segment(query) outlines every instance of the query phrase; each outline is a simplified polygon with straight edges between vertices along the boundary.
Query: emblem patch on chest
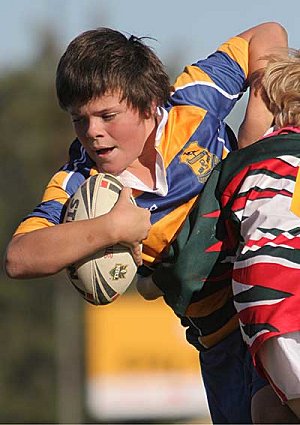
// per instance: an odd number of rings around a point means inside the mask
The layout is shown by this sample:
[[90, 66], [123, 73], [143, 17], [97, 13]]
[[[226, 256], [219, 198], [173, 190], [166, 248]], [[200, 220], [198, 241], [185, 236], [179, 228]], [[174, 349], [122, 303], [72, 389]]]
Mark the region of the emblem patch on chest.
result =
[[180, 162], [185, 163], [190, 167], [197, 177], [200, 183], [205, 183], [211, 172], [211, 171], [220, 160], [216, 155], [211, 153], [208, 149], [199, 146], [197, 142], [192, 142], [183, 152], [180, 156]]

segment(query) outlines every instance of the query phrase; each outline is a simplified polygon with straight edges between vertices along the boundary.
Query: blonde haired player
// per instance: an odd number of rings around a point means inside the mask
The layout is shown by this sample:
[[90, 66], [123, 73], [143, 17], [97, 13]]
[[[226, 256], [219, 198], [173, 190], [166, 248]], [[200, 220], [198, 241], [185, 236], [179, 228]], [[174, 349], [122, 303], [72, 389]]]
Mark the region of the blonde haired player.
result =
[[[300, 51], [295, 51], [269, 57], [262, 80], [265, 101], [273, 115], [275, 125], [263, 139], [241, 150], [230, 153], [226, 159], [213, 170], [196, 207], [190, 215], [173, 245], [177, 253], [171, 264], [163, 265], [152, 276], [153, 281], [165, 294], [166, 301], [179, 313], [184, 299], [193, 300], [197, 294], [198, 304], [194, 303], [194, 310], [207, 307], [207, 302], [218, 286], [226, 293], [231, 292], [238, 315], [242, 336], [250, 351], [255, 368], [268, 380], [283, 404], [291, 409], [285, 420], [276, 418], [276, 401], [270, 402], [269, 388], [265, 387], [254, 396], [257, 408], [252, 412], [254, 423], [264, 423], [269, 411], [270, 423], [299, 423], [300, 417], [300, 198]], [[167, 289], [174, 281], [176, 286], [172, 298]]]
[[[282, 325], [282, 329], [275, 330], [275, 336], [261, 335], [253, 351], [254, 359], [270, 381], [273, 387], [280, 397], [294, 412], [300, 421], [300, 296], [299, 285], [300, 273], [298, 269], [300, 265], [298, 261], [300, 246], [298, 242], [300, 238], [298, 227], [300, 223], [300, 189], [299, 154], [289, 159], [292, 166], [298, 170], [295, 184], [290, 202], [285, 202], [279, 211], [284, 211], [275, 227], [292, 227], [294, 232], [286, 228], [286, 246], [292, 251], [293, 257], [289, 256], [281, 275], [282, 281], [282, 290], [287, 290], [289, 296], [279, 303], [286, 304], [287, 308], [281, 308], [279, 312], [275, 303], [271, 313], [276, 317], [281, 314], [279, 321]], [[269, 57], [269, 62], [264, 72], [263, 84], [269, 103], [269, 109], [274, 115], [275, 128], [273, 133], [275, 143], [277, 135], [293, 136], [292, 142], [298, 149], [300, 144], [300, 50], [295, 50], [286, 55]], [[281, 185], [288, 190], [288, 183]], [[288, 179], [289, 175], [284, 175], [282, 179]], [[255, 340], [250, 344], [250, 348], [254, 345]], [[278, 247], [274, 246], [274, 253]], [[271, 137], [268, 141], [273, 142]], [[285, 149], [283, 140], [283, 150]]]

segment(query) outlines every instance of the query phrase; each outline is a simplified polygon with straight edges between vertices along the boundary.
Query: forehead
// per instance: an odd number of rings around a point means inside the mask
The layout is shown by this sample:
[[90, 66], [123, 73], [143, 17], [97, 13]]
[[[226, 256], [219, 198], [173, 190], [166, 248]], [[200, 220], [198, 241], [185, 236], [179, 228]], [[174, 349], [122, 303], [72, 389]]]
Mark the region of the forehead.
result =
[[98, 97], [94, 98], [86, 103], [81, 105], [73, 105], [68, 108], [68, 112], [73, 115], [85, 113], [89, 113], [98, 112], [109, 110], [123, 106], [127, 103], [123, 100], [121, 100], [121, 96], [118, 92], [117, 94], [112, 93], [108, 93]]

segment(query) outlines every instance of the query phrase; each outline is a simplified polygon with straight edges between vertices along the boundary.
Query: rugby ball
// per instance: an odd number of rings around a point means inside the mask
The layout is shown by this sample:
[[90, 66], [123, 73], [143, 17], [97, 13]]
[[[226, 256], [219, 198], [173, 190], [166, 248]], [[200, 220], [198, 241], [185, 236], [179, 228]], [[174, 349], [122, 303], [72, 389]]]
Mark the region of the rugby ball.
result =
[[[85, 300], [95, 305], [104, 305], [113, 302], [119, 295], [123, 294], [130, 285], [136, 278], [137, 267], [132, 256], [130, 249], [120, 244], [117, 244], [100, 250], [95, 254], [66, 268], [66, 272], [69, 279], [74, 286]], [[110, 211], [118, 199], [121, 190], [123, 186], [114, 176], [107, 174], [99, 173], [99, 174], [89, 177], [78, 189], [69, 201], [64, 218], [64, 222], [68, 222], [89, 219], [102, 215]], [[135, 204], [134, 198], [132, 196], [131, 201]]]

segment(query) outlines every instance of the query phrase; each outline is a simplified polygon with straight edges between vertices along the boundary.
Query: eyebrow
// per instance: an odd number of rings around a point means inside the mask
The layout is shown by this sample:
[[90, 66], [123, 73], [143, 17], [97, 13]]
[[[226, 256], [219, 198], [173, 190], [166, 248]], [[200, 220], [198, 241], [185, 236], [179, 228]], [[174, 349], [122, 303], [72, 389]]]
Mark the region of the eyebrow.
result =
[[[115, 108], [118, 108], [122, 105], [118, 104], [117, 105], [113, 105], [113, 106], [98, 110], [97, 110], [92, 113], [98, 114], [102, 114], [109, 113], [113, 112]], [[75, 116], [82, 116], [83, 114], [78, 111], [71, 110], [69, 111], [70, 115]]]

